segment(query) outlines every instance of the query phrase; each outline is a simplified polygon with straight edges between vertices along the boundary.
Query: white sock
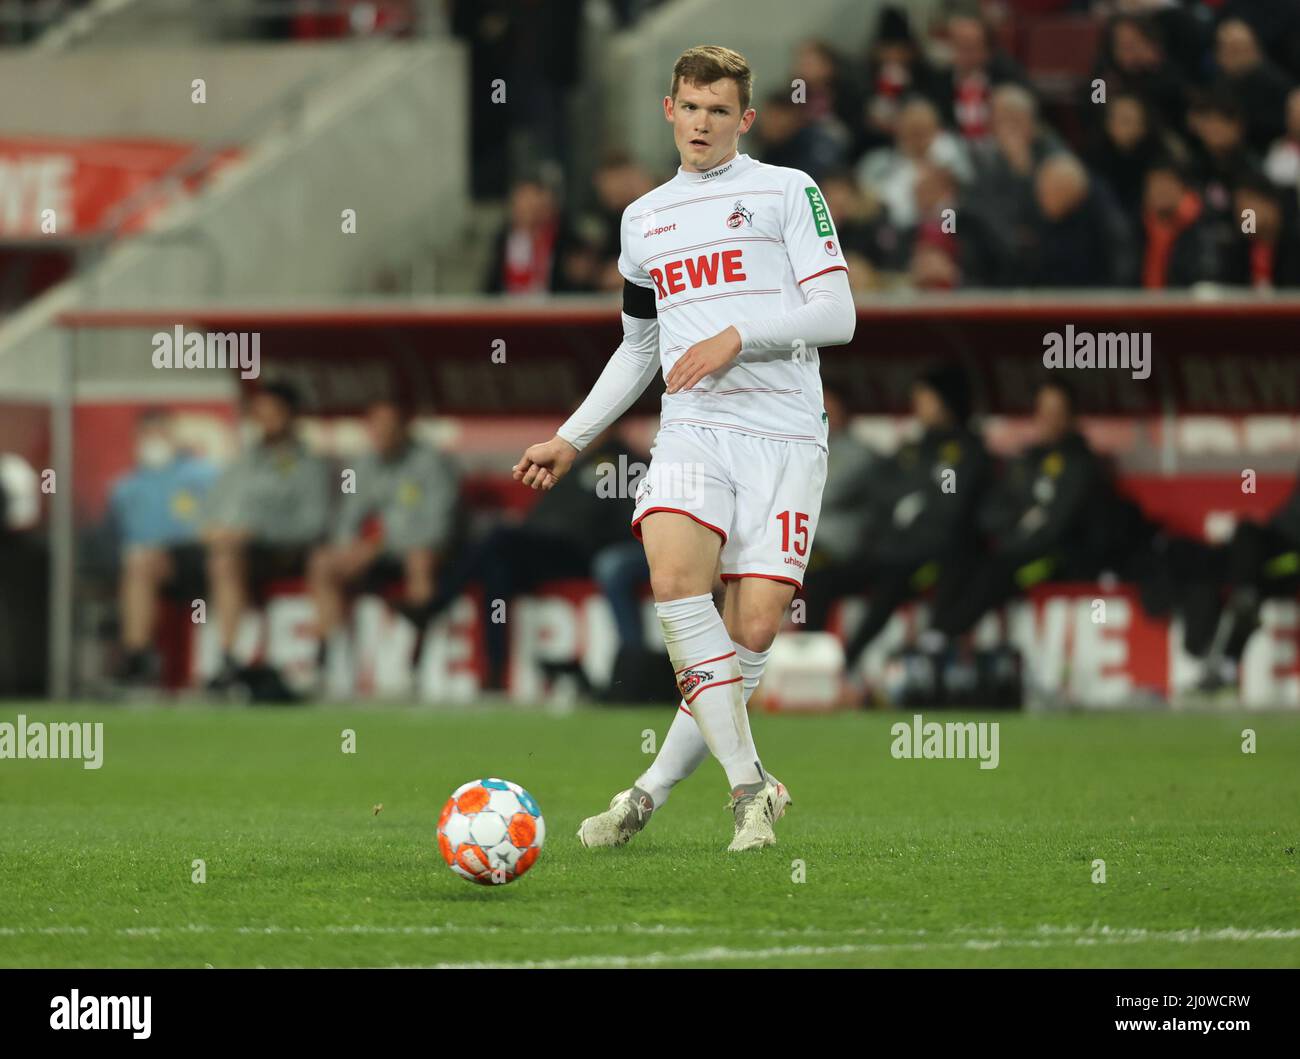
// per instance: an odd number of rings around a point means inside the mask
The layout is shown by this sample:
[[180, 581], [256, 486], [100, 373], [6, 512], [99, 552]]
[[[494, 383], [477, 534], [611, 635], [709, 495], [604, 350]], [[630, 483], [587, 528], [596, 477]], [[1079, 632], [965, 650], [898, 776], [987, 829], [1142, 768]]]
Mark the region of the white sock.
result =
[[[689, 707], [682, 701], [679, 705], [663, 744], [651, 765], [636, 782], [636, 786], [650, 795], [655, 808], [662, 806], [667, 800], [674, 786], [691, 775], [708, 756], [709, 750]], [[746, 705], [761, 679], [770, 651], [754, 652], [736, 643], [735, 647], [743, 679], [743, 697]]]
[[667, 800], [674, 786], [691, 775], [709, 755], [709, 749], [690, 710], [684, 702], [680, 702], [671, 725], [657, 754], [650, 766], [636, 781], [636, 785], [650, 795], [655, 809], [660, 808]]
[[752, 651], [736, 643], [735, 647], [743, 677], [743, 694], [746, 705], [759, 683], [771, 649], [761, 652]]
[[678, 686], [711, 752], [722, 766], [732, 787], [761, 782], [763, 774], [749, 726], [743, 695], [743, 680], [736, 651], [711, 594], [702, 595], [656, 604]]

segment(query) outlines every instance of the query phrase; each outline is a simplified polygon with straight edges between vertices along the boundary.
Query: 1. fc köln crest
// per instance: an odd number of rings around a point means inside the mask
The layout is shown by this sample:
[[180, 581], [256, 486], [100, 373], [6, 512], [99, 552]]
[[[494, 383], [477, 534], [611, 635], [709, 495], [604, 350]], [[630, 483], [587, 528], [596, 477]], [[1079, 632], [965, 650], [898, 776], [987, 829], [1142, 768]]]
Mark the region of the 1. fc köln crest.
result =
[[678, 683], [682, 696], [689, 701], [692, 693], [707, 682], [712, 680], [714, 675], [712, 671], [697, 669], [688, 669], [682, 673], [678, 679]]
[[726, 221], [726, 226], [731, 229], [736, 229], [744, 225], [748, 224], [752, 225], [753, 212], [745, 208], [739, 199], [734, 204], [733, 211], [728, 217]]

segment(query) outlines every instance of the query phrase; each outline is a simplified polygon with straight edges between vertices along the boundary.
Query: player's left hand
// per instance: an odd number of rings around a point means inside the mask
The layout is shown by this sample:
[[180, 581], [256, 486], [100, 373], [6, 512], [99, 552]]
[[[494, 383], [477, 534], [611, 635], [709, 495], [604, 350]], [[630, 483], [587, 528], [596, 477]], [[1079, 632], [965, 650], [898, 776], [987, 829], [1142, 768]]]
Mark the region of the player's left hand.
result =
[[732, 326], [714, 336], [691, 346], [675, 363], [666, 378], [666, 391], [671, 394], [694, 386], [700, 379], [723, 368], [737, 356], [742, 348], [739, 332]]

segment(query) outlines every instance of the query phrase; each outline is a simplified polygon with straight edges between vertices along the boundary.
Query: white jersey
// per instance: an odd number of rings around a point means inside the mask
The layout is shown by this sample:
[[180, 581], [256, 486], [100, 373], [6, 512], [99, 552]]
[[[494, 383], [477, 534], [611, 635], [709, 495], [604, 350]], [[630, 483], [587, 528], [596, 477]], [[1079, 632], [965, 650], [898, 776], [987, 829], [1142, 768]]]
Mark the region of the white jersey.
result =
[[[623, 214], [619, 270], [628, 281], [655, 291], [659, 329], [659, 349], [663, 377], [690, 346], [744, 321], [783, 316], [805, 304], [800, 284], [829, 272], [846, 269], [829, 211], [816, 183], [803, 171], [764, 164], [740, 153], [730, 161], [703, 174], [679, 170], [674, 178], [632, 203]], [[787, 351], [743, 351], [726, 369], [703, 378], [688, 390], [662, 396], [661, 427], [675, 422], [735, 431], [771, 439], [827, 447], [827, 427], [823, 406], [817, 347], [792, 347]]]

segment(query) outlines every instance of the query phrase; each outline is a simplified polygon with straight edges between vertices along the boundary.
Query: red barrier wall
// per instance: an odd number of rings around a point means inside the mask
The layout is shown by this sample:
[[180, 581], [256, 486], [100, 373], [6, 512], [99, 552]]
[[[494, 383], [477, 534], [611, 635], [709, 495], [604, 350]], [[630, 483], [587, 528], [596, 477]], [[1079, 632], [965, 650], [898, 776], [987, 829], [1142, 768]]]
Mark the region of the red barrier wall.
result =
[[[902, 304], [860, 303], [854, 341], [821, 353], [822, 378], [843, 394], [852, 413], [902, 413], [917, 369], [931, 358], [961, 358], [977, 380], [978, 406], [987, 413], [1017, 414], [1028, 411], [1034, 385], [1043, 372], [1044, 336], [1070, 327], [1095, 333], [1150, 333], [1151, 377], [1137, 380], [1120, 368], [1072, 370], [1084, 410], [1096, 414], [1231, 414], [1300, 411], [1300, 299], [1244, 297], [1205, 298], [1117, 296], [1052, 299], [935, 297]], [[175, 308], [164, 312], [111, 310], [64, 313], [60, 322], [69, 327], [136, 327], [158, 332], [181, 324], [193, 330], [260, 331], [263, 365], [298, 381], [312, 410], [325, 413], [349, 412], [378, 394], [401, 394], [427, 410], [452, 415], [567, 413], [582, 399], [621, 338], [617, 300], [554, 299], [526, 306], [486, 299], [456, 307], [361, 308], [296, 310]], [[660, 384], [655, 382], [634, 409], [655, 412]]]

